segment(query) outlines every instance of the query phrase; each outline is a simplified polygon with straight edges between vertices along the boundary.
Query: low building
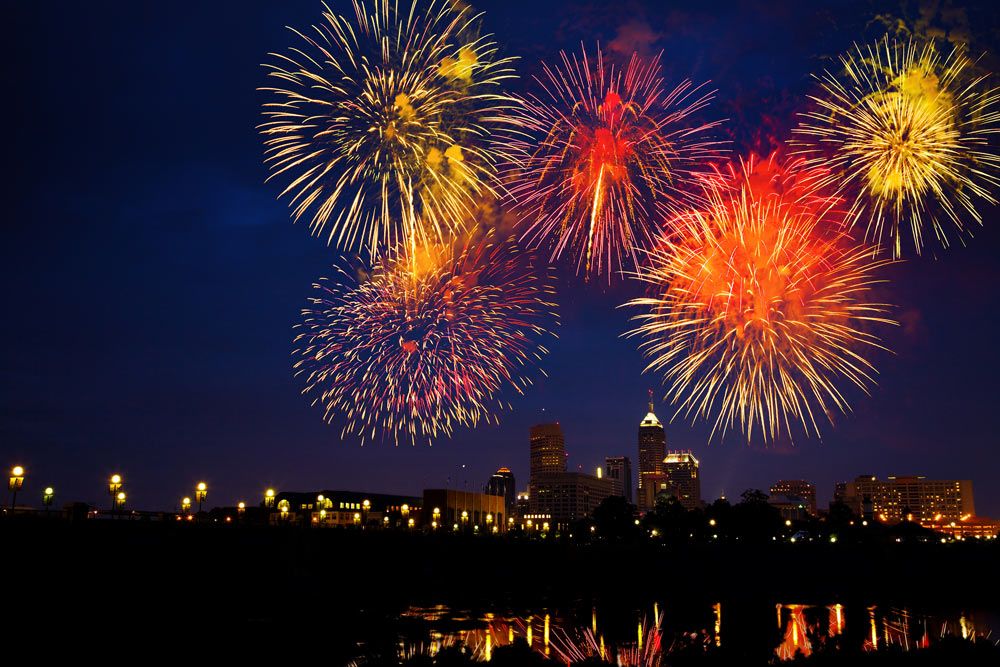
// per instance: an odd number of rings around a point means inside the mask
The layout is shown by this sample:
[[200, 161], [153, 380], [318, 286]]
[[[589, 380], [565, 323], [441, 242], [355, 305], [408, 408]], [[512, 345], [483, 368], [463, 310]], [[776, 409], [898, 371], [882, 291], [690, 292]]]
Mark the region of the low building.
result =
[[422, 498], [413, 496], [333, 490], [322, 490], [307, 492], [281, 492], [276, 495], [274, 507], [270, 518], [272, 523], [282, 521], [320, 526], [342, 526], [403, 527], [420, 524]]
[[816, 499], [816, 489], [814, 484], [804, 480], [779, 480], [770, 487], [770, 494], [772, 498], [777, 497], [786, 499], [794, 504], [802, 503], [806, 509], [810, 514], [815, 515], [817, 510]]
[[981, 517], [970, 516], [956, 521], [933, 521], [922, 524], [925, 528], [960, 538], [987, 539], [996, 539], [1000, 533], [1000, 520]]
[[423, 525], [432, 529], [459, 530], [468, 530], [474, 532], [503, 532], [507, 530], [510, 518], [506, 512], [505, 500], [503, 496], [452, 489], [426, 489], [422, 499], [423, 511]]

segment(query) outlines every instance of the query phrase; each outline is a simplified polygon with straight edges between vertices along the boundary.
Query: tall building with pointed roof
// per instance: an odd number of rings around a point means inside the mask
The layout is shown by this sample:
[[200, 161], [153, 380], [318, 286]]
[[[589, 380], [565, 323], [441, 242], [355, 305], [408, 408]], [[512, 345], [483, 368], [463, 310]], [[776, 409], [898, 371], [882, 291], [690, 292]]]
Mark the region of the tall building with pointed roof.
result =
[[649, 394], [648, 412], [640, 423], [638, 431], [638, 490], [637, 497], [640, 502], [640, 510], [647, 510], [652, 508], [642, 506], [645, 495], [643, 489], [664, 473], [663, 461], [666, 455], [666, 445], [665, 432], [663, 426], [655, 414], [652, 397], [652, 389]]

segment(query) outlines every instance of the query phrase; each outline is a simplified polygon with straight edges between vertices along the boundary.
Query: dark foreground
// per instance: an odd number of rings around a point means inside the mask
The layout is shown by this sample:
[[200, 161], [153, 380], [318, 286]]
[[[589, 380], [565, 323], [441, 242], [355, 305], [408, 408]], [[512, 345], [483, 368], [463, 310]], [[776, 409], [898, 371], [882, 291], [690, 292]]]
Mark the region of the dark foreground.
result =
[[[859, 620], [869, 606], [1000, 610], [1000, 544], [984, 543], [854, 545], [748, 543], [670, 547], [654, 544], [580, 544], [500, 538], [255, 526], [185, 525], [169, 522], [82, 521], [0, 521], [4, 581], [8, 582], [1, 626], [12, 635], [57, 625], [60, 636], [84, 636], [91, 647], [126, 637], [155, 636], [174, 649], [196, 640], [224, 647], [232, 655], [281, 655], [295, 665], [321, 645], [324, 664], [338, 665], [367, 654], [366, 664], [394, 664], [401, 613], [413, 605], [437, 605], [473, 610], [599, 609], [613, 630], [615, 617], [663, 600], [669, 622], [683, 622], [685, 614], [704, 616], [709, 603], [722, 604], [724, 641], [706, 651], [676, 651], [663, 664], [682, 665], [768, 664], [782, 638], [774, 623], [775, 603], [842, 604], [850, 619], [843, 637], [817, 649], [803, 664], [1000, 664], [1000, 652], [993, 641], [939, 641], [922, 651], [861, 652], [867, 626]], [[543, 656], [518, 642], [493, 650], [491, 664], [546, 664]], [[453, 645], [431, 657], [417, 654], [405, 664], [473, 664], [476, 658]], [[635, 625], [621, 631], [635, 636]]]

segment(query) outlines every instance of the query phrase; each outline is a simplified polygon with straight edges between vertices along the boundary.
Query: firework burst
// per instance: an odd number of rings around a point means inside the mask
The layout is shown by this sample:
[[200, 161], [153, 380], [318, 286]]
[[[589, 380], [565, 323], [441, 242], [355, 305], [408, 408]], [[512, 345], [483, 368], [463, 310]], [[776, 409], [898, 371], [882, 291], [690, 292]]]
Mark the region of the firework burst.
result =
[[522, 132], [509, 144], [511, 161], [504, 173], [517, 212], [529, 222], [521, 237], [533, 245], [551, 244], [553, 260], [568, 251], [576, 255], [577, 270], [587, 274], [610, 273], [635, 260], [637, 249], [646, 248], [657, 222], [687, 196], [687, 188], [707, 158], [715, 157], [715, 144], [704, 137], [715, 124], [687, 126], [688, 117], [707, 106], [713, 94], [687, 81], [669, 91], [664, 88], [658, 57], [645, 63], [635, 54], [623, 72], [608, 64], [600, 51], [591, 60], [584, 49], [582, 56], [563, 54], [561, 66], [544, 66], [544, 76], [535, 79], [542, 92], [524, 97], [516, 121]]
[[303, 42], [287, 55], [271, 54], [277, 62], [265, 66], [277, 84], [264, 90], [271, 98], [263, 106], [264, 121], [260, 126], [272, 175], [287, 181], [280, 195], [289, 197], [295, 220], [308, 216], [313, 233], [326, 235], [329, 243], [345, 249], [360, 249], [373, 258], [402, 239], [442, 241], [456, 230], [453, 223], [467, 218], [477, 196], [493, 191], [497, 159], [485, 147], [492, 135], [504, 132], [508, 100], [499, 90], [502, 80], [513, 77], [509, 58], [499, 58], [496, 44], [476, 31], [480, 16], [466, 6], [444, 0], [353, 0], [354, 16], [339, 15], [326, 8], [322, 23], [305, 32], [294, 31]]
[[383, 258], [369, 274], [358, 279], [342, 269], [334, 281], [321, 281], [303, 314], [302, 331], [296, 336], [295, 373], [305, 379], [304, 393], [323, 406], [327, 421], [343, 421], [343, 434], [354, 434], [363, 440], [428, 441], [439, 435], [450, 435], [455, 426], [493, 421], [495, 412], [508, 406], [497, 395], [506, 387], [521, 393], [531, 382], [529, 375], [547, 351], [544, 343], [556, 325], [552, 274], [529, 255], [521, 255], [512, 241], [496, 242], [488, 236], [447, 245], [419, 245], [416, 256], [405, 250], [394, 259]]
[[651, 295], [628, 302], [647, 311], [634, 317], [639, 325], [626, 335], [642, 337], [640, 348], [649, 361], [646, 371], [663, 372], [668, 399], [677, 407], [674, 417], [714, 420], [712, 436], [739, 426], [749, 440], [757, 427], [767, 440], [792, 431], [792, 422], [800, 423], [807, 434], [819, 434], [819, 422], [823, 415], [832, 421], [834, 410], [849, 411], [849, 404], [838, 385], [843, 381], [867, 391], [876, 372], [867, 354], [883, 346], [870, 328], [890, 323], [888, 305], [871, 301], [876, 272], [890, 260], [874, 258], [870, 248], [853, 243], [836, 222], [835, 199], [823, 196], [818, 188], [826, 173], [803, 168], [801, 159], [782, 165], [774, 156], [764, 161], [751, 158], [740, 167], [706, 181], [706, 206], [673, 217], [670, 230], [648, 254], [648, 264], [635, 275], [650, 286]]
[[972, 75], [973, 64], [960, 46], [943, 58], [931, 41], [921, 48], [914, 41], [890, 42], [888, 37], [874, 45], [842, 56], [843, 76], [826, 73], [818, 77], [822, 93], [812, 97], [819, 108], [806, 114], [796, 131], [809, 164], [829, 166], [828, 182], [850, 197], [849, 221], [867, 225], [866, 237], [891, 246], [894, 258], [901, 256], [905, 236], [919, 255], [930, 233], [946, 248], [950, 237], [968, 234], [967, 220], [982, 224], [977, 202], [997, 203], [990, 189], [1000, 184], [1000, 157], [991, 146], [991, 136], [1000, 132], [999, 90], [985, 86], [986, 76]]

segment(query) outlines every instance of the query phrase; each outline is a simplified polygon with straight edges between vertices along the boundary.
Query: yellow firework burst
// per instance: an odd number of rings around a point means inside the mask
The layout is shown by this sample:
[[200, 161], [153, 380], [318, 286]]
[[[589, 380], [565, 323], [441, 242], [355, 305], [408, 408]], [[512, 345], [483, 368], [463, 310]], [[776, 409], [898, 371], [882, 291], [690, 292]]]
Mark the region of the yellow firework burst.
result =
[[866, 224], [868, 238], [892, 247], [893, 257], [900, 257], [906, 234], [918, 255], [925, 246], [930, 233], [946, 248], [951, 237], [969, 233], [968, 221], [983, 222], [976, 203], [997, 203], [991, 190], [999, 184], [1000, 160], [990, 140], [1000, 129], [997, 89], [987, 85], [986, 76], [972, 74], [974, 64], [959, 46], [943, 57], [931, 41], [920, 47], [915, 41], [897, 42], [885, 38], [873, 46], [861, 47], [841, 57], [842, 76], [826, 72], [818, 77], [822, 92], [812, 97], [818, 108], [805, 114], [796, 132], [801, 153], [813, 164], [831, 168], [827, 181], [851, 199], [848, 221]]
[[279, 85], [263, 89], [271, 98], [263, 105], [265, 120], [260, 126], [272, 175], [287, 181], [280, 195], [289, 197], [294, 219], [309, 218], [312, 232], [325, 235], [329, 243], [345, 249], [359, 249], [374, 257], [402, 239], [442, 241], [454, 230], [454, 221], [466, 220], [477, 196], [493, 192], [496, 159], [485, 146], [508, 126], [504, 116], [509, 105], [499, 86], [504, 79], [513, 77], [510, 58], [500, 58], [494, 41], [478, 35], [479, 16], [466, 6], [438, 0], [353, 0], [353, 16], [337, 15], [327, 7], [321, 23], [304, 32], [294, 31], [303, 42], [287, 55], [271, 54], [277, 61], [265, 66]]
[[850, 409], [839, 384], [844, 381], [865, 390], [874, 382], [875, 370], [866, 353], [883, 346], [869, 328], [889, 322], [887, 305], [870, 300], [877, 270], [890, 260], [874, 258], [869, 247], [854, 243], [831, 222], [836, 200], [822, 195], [817, 185], [826, 172], [802, 169], [802, 159], [784, 165], [774, 158], [762, 161], [753, 159], [708, 182], [706, 206], [673, 217], [659, 243], [648, 254], [648, 262], [636, 276], [650, 286], [650, 295], [627, 303], [645, 310], [634, 318], [639, 325], [627, 335], [643, 338], [640, 347], [649, 362], [646, 370], [663, 373], [668, 399], [678, 407], [674, 416], [714, 421], [712, 436], [735, 427], [743, 429], [748, 440], [758, 427], [766, 440], [792, 431], [792, 422], [800, 423], [807, 434], [819, 434], [819, 421]]

